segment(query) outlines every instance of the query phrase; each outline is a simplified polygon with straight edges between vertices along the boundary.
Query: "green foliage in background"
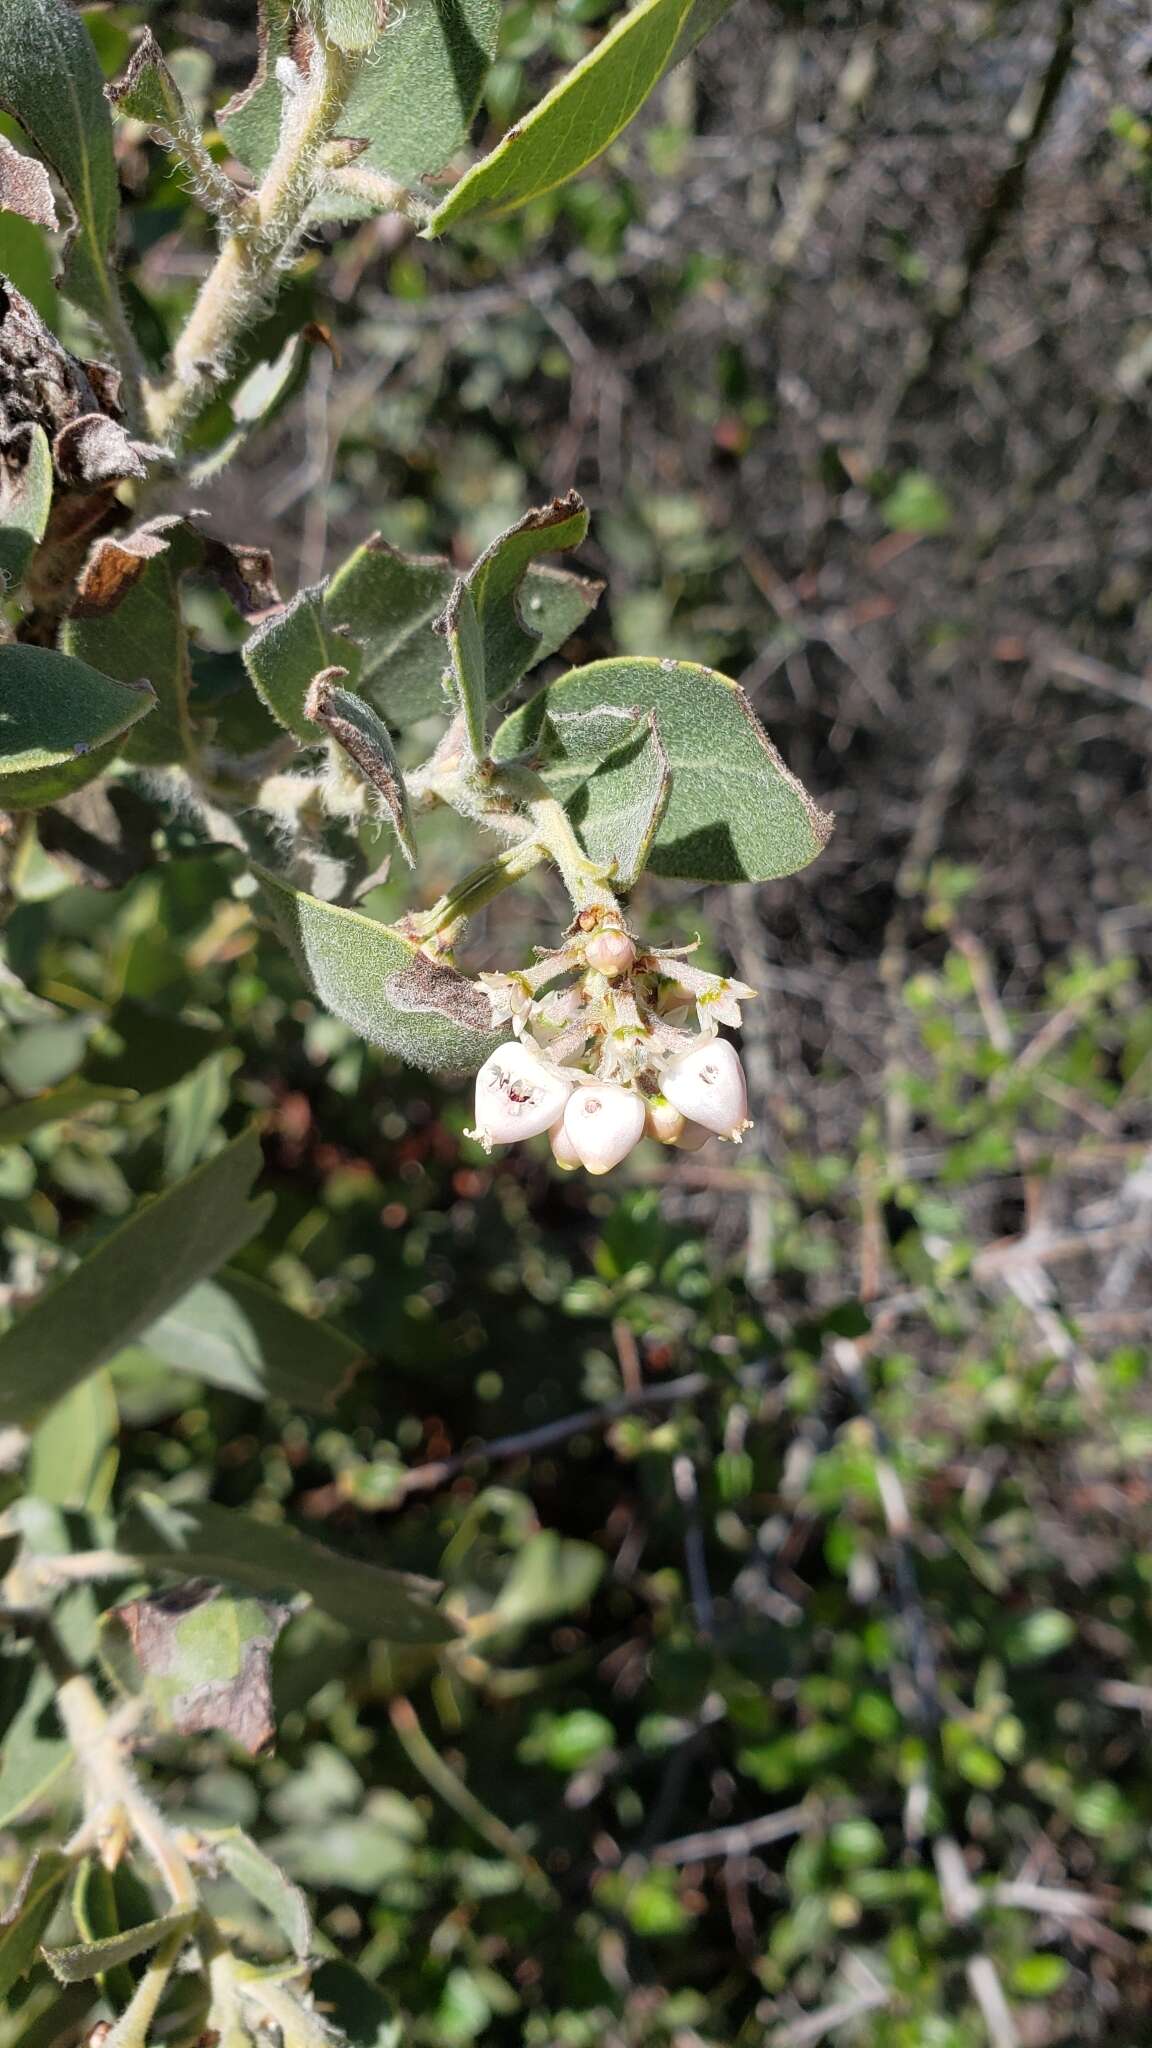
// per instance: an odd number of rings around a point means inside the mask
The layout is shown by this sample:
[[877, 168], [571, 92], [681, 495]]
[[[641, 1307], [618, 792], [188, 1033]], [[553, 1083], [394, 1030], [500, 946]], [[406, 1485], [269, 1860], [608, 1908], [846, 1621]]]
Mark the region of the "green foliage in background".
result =
[[[338, 566], [288, 597], [243, 527], [149, 511], [220, 476], [222, 506], [346, 340], [384, 358], [437, 280], [485, 290], [552, 238], [609, 282], [635, 202], [616, 138], [650, 100], [641, 147], [675, 165], [675, 121], [656, 91], [726, 6], [407, 5], [383, 31], [375, 0], [308, 0], [305, 25], [325, 64], [309, 72], [291, 10], [269, 5], [249, 88], [125, 6], [78, 15], [58, 0], [2, 0], [0, 194], [11, 148], [50, 167], [61, 232], [0, 209], [0, 269], [46, 323], [38, 339], [71, 417], [0, 423], [0, 771], [7, 922], [0, 1000], [0, 1216], [7, 1266], [0, 1348], [0, 2048], [62, 2048], [105, 2022], [104, 2048], [184, 2045], [714, 2048], [841, 2038], [881, 2048], [982, 2048], [990, 2033], [988, 1971], [1020, 2040], [1089, 2040], [1100, 1953], [1138, 2014], [1152, 1928], [1152, 1792], [1139, 1738], [1152, 1687], [1143, 1347], [1119, 1329], [1088, 1333], [1052, 1304], [1025, 1241], [1066, 1177], [1144, 1159], [1152, 1012], [1137, 962], [1067, 953], [1036, 1002], [1003, 995], [967, 924], [980, 877], [938, 866], [914, 879], [937, 948], [930, 972], [897, 963], [884, 1111], [822, 1149], [798, 1085], [756, 1105], [773, 1145], [699, 1166], [645, 1144], [607, 1186], [563, 1180], [539, 1144], [495, 1162], [467, 1134], [464, 1092], [429, 1076], [473, 1072], [497, 1036], [453, 945], [488, 895], [501, 966], [549, 943], [582, 896], [636, 899], [663, 946], [709, 930], [722, 888], [796, 875], [819, 855], [829, 828], [736, 683], [759, 629], [715, 593], [743, 587], [742, 536], [677, 494], [604, 506], [592, 536], [620, 566], [609, 639], [585, 506], [573, 492], [543, 505], [528, 394], [572, 370], [530, 305], [424, 349], [414, 391], [368, 401], [348, 427], [333, 485]], [[957, 513], [932, 474], [898, 466], [871, 488], [892, 535], [941, 536]], [[710, 1175], [771, 1242], [770, 1287], [710, 1234]], [[362, 245], [387, 269], [392, 302], [328, 299], [325, 278]], [[533, 826], [497, 859], [470, 870], [475, 830], [506, 814]], [[715, 402], [756, 426], [734, 356]], [[148, 254], [180, 231], [197, 262], [150, 273]], [[237, 162], [262, 181], [266, 212], [248, 215]], [[1026, 1176], [1030, 1214], [994, 1199]], [[1100, 1246], [1126, 1256], [1127, 1209]], [[709, 266], [667, 284], [689, 298]]]

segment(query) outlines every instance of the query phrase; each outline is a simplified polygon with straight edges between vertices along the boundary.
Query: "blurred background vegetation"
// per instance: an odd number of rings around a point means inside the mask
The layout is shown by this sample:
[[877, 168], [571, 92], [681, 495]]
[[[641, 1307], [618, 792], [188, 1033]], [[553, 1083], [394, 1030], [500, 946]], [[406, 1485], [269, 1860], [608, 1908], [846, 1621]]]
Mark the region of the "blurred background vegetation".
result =
[[[317, 1900], [331, 1990], [346, 1956], [367, 1976], [354, 2042], [640, 2048], [840, 2042], [886, 2048], [1143, 2047], [1152, 2036], [1152, 1406], [1152, 1004], [1148, 859], [1152, 34], [1129, 1], [742, 0], [594, 171], [510, 221], [430, 245], [394, 218], [313, 242], [248, 361], [312, 317], [331, 329], [296, 404], [197, 496], [222, 534], [272, 546], [285, 592], [316, 579], [367, 532], [466, 562], [526, 507], [574, 484], [593, 512], [580, 566], [609, 582], [572, 655], [634, 650], [703, 660], [742, 680], [788, 762], [840, 821], [828, 853], [802, 876], [752, 892], [644, 882], [636, 921], [671, 943], [692, 937], [762, 992], [743, 1037], [758, 1124], [740, 1153], [639, 1151], [606, 1185], [557, 1175], [543, 1142], [490, 1160], [466, 1138], [468, 1093], [401, 1070], [320, 1012], [189, 828], [169, 827], [162, 866], [134, 871], [147, 787], [119, 793], [123, 871], [89, 887], [83, 805], [67, 806], [54, 855], [28, 860], [9, 930], [0, 1075], [16, 1098], [77, 1073], [138, 1092], [3, 1150], [0, 1195], [12, 1300], [259, 1114], [275, 1216], [239, 1263], [344, 1328], [368, 1361], [320, 1418], [200, 1385], [171, 1345], [124, 1355], [38, 1432], [39, 1490], [66, 1506], [104, 1502], [116, 1477], [289, 1519], [350, 1554], [434, 1574], [476, 1626], [448, 1656], [368, 1648], [311, 1614], [293, 1621], [276, 1651], [276, 1748], [254, 1760], [215, 1735], [155, 1744], [150, 1775], [165, 1807], [255, 1834]], [[177, 175], [143, 142], [123, 148], [133, 306], [143, 349], [157, 354], [202, 274], [208, 236]], [[148, 17], [193, 93], [216, 105], [254, 66], [252, 8], [210, 0], [203, 10], [115, 5], [86, 14], [110, 75]], [[599, 0], [514, 0], [477, 132], [493, 139], [612, 14]], [[506, 965], [555, 933], [561, 898], [534, 882], [474, 926], [474, 963]], [[7, 2048], [83, 2038], [86, 1994], [31, 1983], [0, 2030]], [[240, 711], [237, 619], [199, 592], [197, 688]], [[36, 231], [3, 217], [0, 262], [53, 313]], [[426, 901], [462, 866], [453, 820], [423, 836]], [[0, 1880], [14, 1882], [43, 1816], [0, 1833]], [[369, 906], [394, 916], [408, 884], [391, 876]]]

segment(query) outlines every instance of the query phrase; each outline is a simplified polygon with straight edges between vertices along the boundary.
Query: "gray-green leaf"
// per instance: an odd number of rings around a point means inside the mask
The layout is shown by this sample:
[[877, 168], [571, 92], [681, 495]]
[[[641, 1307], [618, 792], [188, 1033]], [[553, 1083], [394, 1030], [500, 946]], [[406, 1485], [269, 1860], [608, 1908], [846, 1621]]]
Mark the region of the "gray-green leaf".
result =
[[[442, 168], [464, 143], [496, 48], [500, 18], [499, 0], [407, 0], [405, 7], [393, 9], [388, 25], [352, 88], [340, 123], [342, 135], [368, 140], [369, 148], [355, 159], [359, 166], [409, 185]], [[264, 173], [280, 133], [282, 98], [275, 66], [290, 53], [291, 9], [280, 0], [263, 7], [261, 64], [252, 85], [220, 111], [219, 125], [233, 151], [257, 175]], [[366, 0], [327, 0], [350, 14], [354, 7], [362, 16]], [[346, 217], [375, 209], [348, 201]]]
[[[452, 595], [458, 577], [450, 562], [440, 557], [405, 557], [375, 534], [354, 553], [332, 576], [323, 600], [329, 624], [356, 642], [364, 657], [358, 685], [388, 719], [400, 727], [445, 710], [443, 638], [434, 629]], [[504, 644], [493, 648], [493, 673], [501, 676], [503, 689], [510, 689], [530, 667], [563, 645], [599, 600], [602, 584], [548, 568], [529, 566], [519, 593], [523, 659], [517, 672]]]
[[52, 799], [40, 795], [45, 783], [62, 770], [66, 772], [124, 732], [152, 708], [156, 697], [147, 682], [130, 686], [106, 676], [84, 662], [57, 651], [20, 644], [0, 647], [0, 800], [15, 809]]
[[146, 1349], [175, 1369], [217, 1387], [263, 1401], [275, 1398], [307, 1411], [324, 1412], [332, 1408], [364, 1358], [363, 1348], [329, 1323], [300, 1314], [266, 1284], [236, 1269], [228, 1269], [194, 1287], [147, 1329], [141, 1340]]
[[491, 1009], [486, 996], [456, 971], [428, 958], [403, 934], [356, 911], [323, 902], [264, 870], [258, 870], [262, 890], [278, 929], [319, 1000], [360, 1035], [412, 1065], [433, 1071], [470, 1072], [479, 1067], [500, 1039], [491, 1027]]
[[115, 1549], [149, 1573], [161, 1571], [187, 1578], [205, 1576], [272, 1595], [290, 1590], [307, 1593], [323, 1611], [360, 1636], [383, 1638], [400, 1643], [432, 1644], [453, 1639], [454, 1627], [429, 1604], [436, 1587], [430, 1581], [380, 1568], [324, 1548], [283, 1523], [267, 1523], [209, 1503], [171, 1503], [152, 1495], [142, 1495], [116, 1532]]
[[304, 709], [312, 681], [325, 670], [337, 667], [345, 670], [354, 688], [360, 667], [360, 651], [334, 628], [327, 618], [319, 589], [305, 589], [256, 629], [243, 648], [244, 662], [260, 697], [274, 717], [307, 748], [318, 745], [317, 730]]
[[[493, 151], [463, 177], [433, 215], [426, 232], [436, 235], [468, 217], [499, 218], [562, 184], [599, 156], [631, 121], [673, 61], [691, 47], [690, 23], [695, 0], [639, 0], [577, 66], [521, 121], [516, 123]], [[710, 13], [715, 0], [703, 0]]]
[[6, 1827], [48, 1798], [72, 1763], [72, 1749], [61, 1733], [55, 1712], [53, 1679], [43, 1666], [34, 1666], [22, 1659], [20, 1668], [14, 1666], [3, 1673], [5, 1691], [11, 1683], [24, 1683], [24, 1692], [5, 1727], [0, 1752], [0, 1827]]
[[486, 753], [487, 723], [487, 699], [484, 637], [471, 589], [466, 581], [457, 584], [442, 622], [450, 664], [447, 676], [448, 687], [463, 718], [471, 753], [478, 759]]
[[416, 863], [414, 825], [402, 769], [388, 730], [374, 709], [365, 699], [339, 687], [337, 679], [344, 675], [342, 668], [316, 676], [306, 697], [305, 710], [308, 719], [319, 726], [349, 759], [386, 809], [403, 854], [411, 867]]
[[175, 1913], [161, 1916], [95, 1942], [74, 1943], [43, 1951], [44, 1958], [59, 1982], [69, 1984], [93, 1979], [116, 1967], [152, 1950], [173, 1935], [191, 1927], [194, 1915], [188, 1913]]
[[95, 1103], [133, 1101], [136, 1091], [94, 1083], [74, 1076], [58, 1086], [28, 1100], [9, 1103], [0, 1108], [0, 1148], [21, 1142], [41, 1129], [81, 1114]]
[[35, 1961], [38, 1947], [73, 1868], [72, 1860], [56, 1849], [38, 1850], [29, 1865], [15, 1898], [0, 1919], [0, 1999], [4, 1998]]
[[606, 1558], [595, 1546], [579, 1540], [562, 1538], [553, 1530], [542, 1530], [528, 1540], [519, 1551], [496, 1602], [494, 1612], [507, 1625], [522, 1627], [557, 1618], [582, 1607], [593, 1595], [603, 1574]]
[[206, 1833], [203, 1838], [220, 1870], [242, 1887], [265, 1911], [298, 1956], [305, 1957], [311, 1949], [312, 1931], [307, 1903], [302, 1892], [258, 1846], [237, 1827]]
[[173, 1187], [141, 1205], [86, 1258], [33, 1303], [0, 1339], [0, 1422], [29, 1426], [69, 1389], [135, 1339], [202, 1278], [216, 1270], [260, 1228], [268, 1215], [269, 1201], [250, 1202], [249, 1191], [262, 1162], [256, 1130], [250, 1129]]
[[51, 449], [43, 427], [31, 422], [15, 430], [0, 447], [0, 594], [18, 584], [34, 547], [44, 534], [49, 515], [53, 486]]
[[12, 114], [63, 184], [73, 209], [76, 225], [67, 250], [66, 273], [71, 294], [104, 325], [115, 324], [116, 289], [108, 261], [118, 208], [118, 186], [110, 115], [99, 62], [83, 21], [66, 0], [5, 0], [0, 53], [0, 105]]
[[[796, 872], [815, 859], [829, 839], [833, 820], [821, 811], [781, 759], [738, 686], [720, 674], [696, 664], [637, 656], [595, 663], [560, 678], [506, 719], [493, 738], [493, 754], [500, 760], [542, 744], [546, 719], [572, 712], [595, 712], [606, 706], [654, 711], [672, 774], [672, 789], [648, 861], [654, 872], [679, 878], [726, 882], [766, 880]], [[568, 758], [557, 772], [561, 793], [572, 789], [572, 763]]]
[[84, 582], [92, 595], [82, 596], [63, 632], [65, 649], [124, 682], [145, 676], [155, 692], [155, 713], [124, 746], [126, 757], [154, 767], [186, 760], [192, 739], [187, 704], [191, 680], [188, 646], [180, 599], [180, 577], [200, 559], [200, 537], [180, 519], [163, 518], [131, 535], [99, 542]]
[[[655, 713], [602, 707], [592, 712], [556, 713], [548, 718], [542, 736], [542, 756], [551, 758], [547, 776], [554, 793], [562, 797], [588, 856], [601, 865], [614, 864], [614, 881], [624, 890], [632, 888], [646, 865], [672, 789], [671, 769]], [[565, 769], [570, 770], [571, 780], [565, 787]]]

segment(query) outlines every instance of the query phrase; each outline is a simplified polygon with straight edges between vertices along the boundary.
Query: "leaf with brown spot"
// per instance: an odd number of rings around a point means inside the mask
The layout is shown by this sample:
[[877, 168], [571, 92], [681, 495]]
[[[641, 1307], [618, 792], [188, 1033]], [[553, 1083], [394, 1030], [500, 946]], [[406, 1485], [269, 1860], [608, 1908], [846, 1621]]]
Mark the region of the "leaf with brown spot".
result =
[[177, 515], [159, 519], [126, 536], [107, 536], [97, 541], [78, 580], [70, 617], [74, 619], [95, 618], [115, 609], [144, 572], [147, 563], [166, 550], [169, 544], [168, 531], [182, 526], [183, 522]]
[[54, 466], [62, 481], [76, 487], [93, 488], [129, 479], [143, 479], [147, 473], [144, 446], [134, 441], [123, 426], [102, 412], [83, 414], [61, 429], [53, 443]]
[[114, 1607], [103, 1617], [101, 1654], [109, 1671], [125, 1692], [147, 1704], [152, 1730], [186, 1735], [214, 1731], [223, 1732], [254, 1756], [266, 1747], [275, 1734], [270, 1685], [270, 1657], [290, 1611], [286, 1607], [253, 1597], [234, 1597], [201, 1582]]
[[0, 208], [21, 216], [36, 225], [51, 231], [59, 227], [49, 178], [44, 166], [34, 158], [24, 155], [4, 138], [0, 136]]
[[127, 679], [145, 670], [158, 695], [153, 730], [134, 738], [128, 750], [131, 758], [158, 766], [186, 759], [192, 742], [188, 708], [191, 674], [179, 583], [185, 574], [202, 571], [220, 584], [245, 617], [260, 616], [279, 601], [268, 552], [254, 547], [236, 546], [200, 532], [188, 519], [164, 514], [129, 534], [98, 540], [81, 574], [72, 611], [65, 627], [64, 644], [107, 673]]
[[360, 696], [337, 687], [348, 671], [334, 665], [320, 672], [313, 680], [305, 701], [305, 717], [320, 726], [349, 758], [372, 790], [381, 798], [389, 814], [401, 848], [410, 866], [415, 866], [416, 854], [411, 810], [400, 764], [386, 726], [369, 704]]

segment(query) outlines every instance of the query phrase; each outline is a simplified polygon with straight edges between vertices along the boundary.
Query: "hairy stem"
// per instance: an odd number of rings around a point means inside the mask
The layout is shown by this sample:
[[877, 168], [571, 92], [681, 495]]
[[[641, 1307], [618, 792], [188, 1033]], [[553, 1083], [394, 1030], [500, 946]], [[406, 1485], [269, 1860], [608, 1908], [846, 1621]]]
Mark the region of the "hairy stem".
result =
[[150, 1960], [129, 2004], [104, 2040], [104, 2048], [148, 2048], [153, 2020], [187, 1937], [182, 1930], [169, 1936]]
[[40, 1611], [23, 1610], [9, 1616], [19, 1628], [33, 1637], [56, 1684], [56, 1702], [60, 1720], [74, 1752], [84, 1782], [86, 1806], [92, 1819], [117, 1810], [125, 1816], [134, 1836], [161, 1874], [174, 1908], [185, 1911], [197, 1908], [199, 1896], [196, 1881], [187, 1859], [160, 1813], [146, 1794], [127, 1761], [113, 1724], [92, 1684], [74, 1662], [48, 1615]]
[[360, 62], [317, 36], [313, 49], [310, 73], [291, 100], [286, 99], [280, 142], [243, 223], [227, 236], [174, 349], [170, 382], [151, 396], [151, 429], [177, 450], [186, 431], [225, 376], [238, 339], [269, 301], [277, 278], [300, 238], [322, 164], [323, 152], [338, 122]]
[[518, 880], [544, 857], [542, 848], [526, 841], [509, 848], [493, 860], [478, 866], [447, 892], [427, 911], [416, 915], [410, 922], [411, 935], [422, 941], [439, 935], [460, 924]]

